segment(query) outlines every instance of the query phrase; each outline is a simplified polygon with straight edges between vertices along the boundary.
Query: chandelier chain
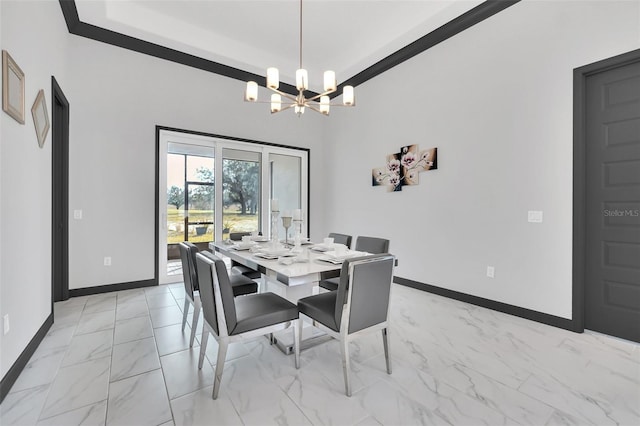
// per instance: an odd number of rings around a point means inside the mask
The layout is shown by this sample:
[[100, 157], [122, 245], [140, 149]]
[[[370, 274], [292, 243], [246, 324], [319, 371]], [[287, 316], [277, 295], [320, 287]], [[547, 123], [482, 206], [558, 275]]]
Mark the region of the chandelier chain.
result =
[[302, 31], [303, 33], [303, 25], [302, 18], [303, 20], [302, 5], [302, 0], [300, 0], [300, 17], [299, 21], [300, 21], [299, 42], [299, 67], [301, 70], [302, 66], [302, 57], [303, 47], [302, 49], [303, 42], [302, 38], [303, 36]]

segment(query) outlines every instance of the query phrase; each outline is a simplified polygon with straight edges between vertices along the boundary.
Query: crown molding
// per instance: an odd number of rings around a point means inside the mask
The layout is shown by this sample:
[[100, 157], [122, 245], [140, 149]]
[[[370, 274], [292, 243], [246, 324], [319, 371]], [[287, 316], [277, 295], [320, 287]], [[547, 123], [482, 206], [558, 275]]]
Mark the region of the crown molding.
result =
[[[261, 86], [266, 87], [266, 77], [163, 46], [83, 22], [79, 18], [75, 0], [59, 0], [62, 11], [69, 33], [94, 40], [199, 69], [242, 81], [255, 81]], [[488, 0], [386, 57], [371, 66], [342, 82], [332, 97], [340, 96], [342, 88], [346, 85], [357, 86], [377, 76], [440, 43], [481, 22], [522, 0]], [[298, 92], [295, 86], [281, 82], [280, 88], [283, 92], [296, 96]], [[317, 95], [309, 91], [310, 96]]]

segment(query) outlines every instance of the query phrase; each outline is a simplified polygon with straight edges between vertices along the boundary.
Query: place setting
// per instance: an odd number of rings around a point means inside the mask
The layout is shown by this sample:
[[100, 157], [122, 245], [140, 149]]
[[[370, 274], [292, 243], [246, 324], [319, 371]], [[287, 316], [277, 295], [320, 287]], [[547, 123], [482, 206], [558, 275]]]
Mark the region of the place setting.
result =
[[311, 250], [317, 251], [322, 253], [322, 256], [318, 257], [317, 260], [334, 264], [341, 264], [347, 259], [366, 255], [370, 253], [363, 251], [350, 250], [346, 245], [333, 242], [334, 238], [325, 238], [322, 244], [318, 244], [311, 248]]

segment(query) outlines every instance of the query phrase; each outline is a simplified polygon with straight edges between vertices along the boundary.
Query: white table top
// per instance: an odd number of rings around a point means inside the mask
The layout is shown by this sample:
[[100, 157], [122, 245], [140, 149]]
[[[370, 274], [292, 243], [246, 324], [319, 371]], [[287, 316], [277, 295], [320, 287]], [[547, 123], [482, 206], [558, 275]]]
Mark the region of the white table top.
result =
[[[289, 265], [282, 264], [276, 259], [272, 260], [256, 257], [254, 253], [249, 250], [238, 250], [232, 249], [233, 245], [225, 242], [213, 242], [209, 244], [210, 249], [219, 252], [237, 262], [257, 270], [269, 276], [276, 277], [280, 281], [290, 286], [304, 284], [311, 282], [316, 282], [320, 280], [320, 276], [324, 273], [341, 270], [341, 265], [318, 260], [323, 254], [309, 249], [310, 246], [302, 246], [303, 252], [299, 255], [304, 258], [308, 257], [309, 261], [305, 263], [296, 262]], [[256, 243], [260, 246], [267, 248], [269, 243]]]

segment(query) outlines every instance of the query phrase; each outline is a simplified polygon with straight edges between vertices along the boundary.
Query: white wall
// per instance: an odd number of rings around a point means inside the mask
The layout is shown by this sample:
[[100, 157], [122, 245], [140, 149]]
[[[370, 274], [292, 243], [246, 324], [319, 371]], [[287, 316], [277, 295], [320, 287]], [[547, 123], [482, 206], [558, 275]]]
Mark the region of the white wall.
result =
[[40, 89], [44, 89], [48, 111], [51, 115], [51, 76], [55, 75], [60, 84], [65, 85], [66, 40], [66, 29], [58, 2], [23, 2], [2, 0], [0, 4], [1, 18], [1, 47], [9, 52], [25, 74], [25, 125], [20, 124], [4, 112], [0, 113], [1, 132], [0, 151], [0, 266], [0, 316], [9, 315], [11, 328], [7, 335], [0, 334], [0, 376], [3, 377], [51, 312], [51, 131], [42, 150], [38, 145], [30, 109]]
[[[358, 87], [358, 105], [351, 116], [332, 117], [327, 144], [327, 161], [337, 173], [328, 174], [327, 188], [338, 188], [328, 193], [325, 212], [326, 230], [391, 238], [391, 251], [399, 257], [397, 276], [566, 318], [571, 318], [572, 194], [572, 69], [640, 47], [640, 2], [532, 1], [525, 0]], [[381, 187], [371, 187], [371, 168], [385, 166], [385, 156], [408, 144], [439, 148], [439, 170], [421, 173], [419, 185], [391, 194]], [[527, 210], [544, 210], [543, 224], [527, 224]], [[486, 266], [495, 266], [495, 279], [486, 278]]]
[[[292, 112], [271, 116], [267, 105], [243, 103], [242, 99], [245, 83], [83, 38], [73, 37], [70, 44], [69, 73], [70, 81], [63, 89], [71, 105], [70, 142], [70, 210], [83, 209], [83, 220], [70, 220], [70, 289], [151, 279], [154, 272], [155, 125], [160, 125], [303, 147], [311, 148], [312, 216], [320, 219], [320, 214], [312, 213], [322, 205], [323, 181], [319, 177], [322, 161], [322, 125], [327, 118], [309, 113], [299, 120]], [[112, 256], [112, 267], [103, 267], [104, 256]], [[322, 221], [313, 222], [314, 229], [322, 229]]]
[[[69, 235], [70, 289], [152, 279], [154, 271], [155, 126], [160, 125], [310, 148], [312, 189], [311, 200], [312, 234], [323, 227], [322, 215], [315, 213], [323, 204], [323, 181], [319, 178], [323, 157], [323, 117], [309, 114], [298, 120], [293, 113], [271, 116], [266, 105], [246, 104], [242, 102], [244, 83], [68, 34], [58, 1], [2, 1], [2, 48], [8, 50], [27, 75], [27, 122], [24, 127], [2, 112], [1, 175], [1, 253], [0, 268], [1, 314], [10, 314], [12, 331], [1, 339], [1, 372], [3, 377], [50, 313], [51, 287], [51, 135], [43, 149], [38, 148], [29, 109], [39, 88], [45, 89], [49, 114], [51, 110], [50, 76], [55, 75], [70, 104], [70, 210], [83, 209], [83, 220], [74, 220], [71, 213]], [[112, 256], [113, 264], [109, 269], [102, 265], [105, 255]]]

